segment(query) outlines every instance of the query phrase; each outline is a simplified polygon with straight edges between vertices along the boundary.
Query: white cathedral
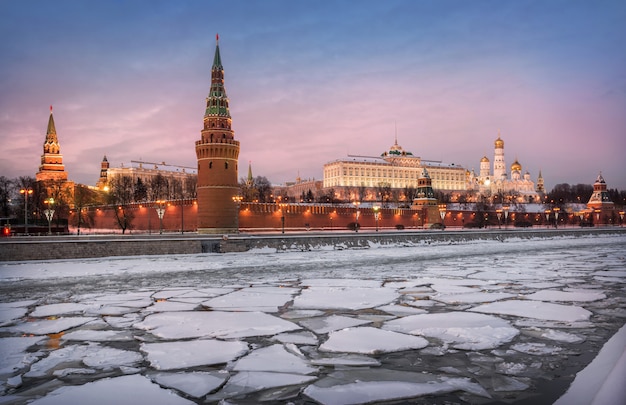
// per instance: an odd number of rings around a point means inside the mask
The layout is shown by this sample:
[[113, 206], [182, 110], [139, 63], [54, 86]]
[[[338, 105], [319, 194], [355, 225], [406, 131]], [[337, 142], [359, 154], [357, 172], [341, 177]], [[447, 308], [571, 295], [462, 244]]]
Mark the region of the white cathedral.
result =
[[507, 171], [504, 155], [504, 142], [498, 134], [495, 144], [493, 167], [493, 172], [489, 160], [485, 155], [480, 161], [480, 169], [478, 177], [473, 170], [469, 176], [469, 183], [471, 188], [479, 194], [485, 196], [492, 196], [500, 194], [504, 197], [510, 197], [511, 202], [528, 203], [532, 203], [541, 202], [542, 195], [545, 191], [543, 178], [540, 170], [538, 177], [536, 186], [532, 180], [529, 172], [522, 173], [522, 166], [516, 159], [510, 168], [510, 177]]

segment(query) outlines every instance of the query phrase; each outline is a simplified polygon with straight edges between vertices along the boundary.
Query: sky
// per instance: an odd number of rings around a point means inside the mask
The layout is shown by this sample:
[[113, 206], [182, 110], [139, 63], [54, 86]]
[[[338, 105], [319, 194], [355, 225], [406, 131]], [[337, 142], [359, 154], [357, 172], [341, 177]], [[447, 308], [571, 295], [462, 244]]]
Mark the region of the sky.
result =
[[63, 158], [70, 180], [95, 185], [104, 154], [114, 168], [135, 160], [196, 167], [195, 142], [200, 138], [217, 32], [236, 139], [241, 142], [239, 177], [246, 176], [249, 161], [255, 176], [265, 176], [275, 185], [300, 178], [322, 180], [323, 164], [352, 155], [378, 156], [397, 141], [404, 149], [423, 159], [454, 163], [477, 172], [483, 155], [493, 161], [495, 138], [502, 136], [507, 167], [517, 159], [535, 181], [541, 169], [548, 190], [558, 183], [592, 184], [601, 171], [609, 188], [626, 189], [626, 2], [619, 0], [482, 1], [425, 0], [387, 1], [121, 1], [93, 2], [59, 0], [54, 2], [0, 0], [0, 176], [34, 176], [40, 163], [51, 104]]

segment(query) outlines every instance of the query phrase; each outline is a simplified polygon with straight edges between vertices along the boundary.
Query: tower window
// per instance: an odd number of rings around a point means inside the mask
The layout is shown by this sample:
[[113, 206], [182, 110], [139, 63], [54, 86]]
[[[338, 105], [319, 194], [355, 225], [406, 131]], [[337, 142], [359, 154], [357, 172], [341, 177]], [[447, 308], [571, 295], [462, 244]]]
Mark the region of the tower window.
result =
[[225, 162], [225, 169], [228, 169], [228, 162]]
[[209, 169], [212, 169], [212, 162], [213, 161], [209, 162]]

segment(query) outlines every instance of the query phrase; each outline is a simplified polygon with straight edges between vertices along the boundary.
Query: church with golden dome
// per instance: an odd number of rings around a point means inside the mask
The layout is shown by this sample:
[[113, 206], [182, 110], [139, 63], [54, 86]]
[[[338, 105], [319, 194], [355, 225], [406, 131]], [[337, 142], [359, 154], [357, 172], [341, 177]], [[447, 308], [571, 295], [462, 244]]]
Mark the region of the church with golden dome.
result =
[[489, 159], [485, 155], [480, 161], [480, 168], [478, 176], [473, 170], [470, 174], [470, 188], [479, 195], [487, 197], [498, 195], [509, 197], [512, 202], [527, 203], [541, 202], [541, 196], [545, 193], [543, 177], [540, 170], [539, 172], [536, 185], [532, 180], [528, 169], [524, 173], [522, 166], [517, 159], [514, 162], [510, 167], [510, 172], [507, 172], [504, 154], [504, 142], [498, 133], [498, 137], [494, 143], [494, 149], [493, 168]]

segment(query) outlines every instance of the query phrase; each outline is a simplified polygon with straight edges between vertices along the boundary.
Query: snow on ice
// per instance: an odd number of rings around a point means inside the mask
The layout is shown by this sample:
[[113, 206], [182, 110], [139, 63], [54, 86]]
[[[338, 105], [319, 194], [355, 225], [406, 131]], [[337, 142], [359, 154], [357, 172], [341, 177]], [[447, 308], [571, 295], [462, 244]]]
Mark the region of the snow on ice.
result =
[[[590, 350], [624, 324], [626, 301], [623, 290], [626, 279], [626, 236], [476, 242], [392, 247], [376, 246], [358, 251], [323, 249], [306, 252], [215, 254], [12, 263], [0, 263], [0, 286], [7, 294], [0, 305], [0, 402], [41, 404], [86, 403], [169, 403], [314, 401], [323, 404], [344, 404], [411, 399], [426, 395], [445, 395], [454, 402], [508, 401], [526, 395], [539, 395], [536, 382], [561, 378], [561, 366], [577, 359], [571, 354]], [[625, 334], [623, 326], [589, 367], [594, 371], [579, 373], [584, 389], [575, 383], [561, 403], [624, 402]], [[78, 281], [70, 292], [64, 288], [66, 278]], [[32, 286], [43, 280], [50, 286], [43, 292]]]

